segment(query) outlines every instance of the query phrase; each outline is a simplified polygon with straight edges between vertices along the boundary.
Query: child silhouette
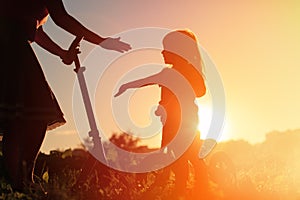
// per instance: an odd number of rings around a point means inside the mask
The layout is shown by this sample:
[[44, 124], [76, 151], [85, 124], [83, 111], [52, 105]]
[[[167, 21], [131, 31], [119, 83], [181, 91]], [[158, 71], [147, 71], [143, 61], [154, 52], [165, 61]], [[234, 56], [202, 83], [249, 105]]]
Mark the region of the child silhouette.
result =
[[[192, 88], [194, 92], [194, 96], [188, 95], [183, 89], [182, 92], [186, 99], [184, 103], [189, 104], [187, 114], [185, 117], [182, 112], [183, 102], [179, 102], [176, 94], [171, 89], [164, 85], [159, 85], [161, 89], [161, 99], [155, 114], [160, 117], [163, 124], [162, 135], [161, 148], [168, 147], [168, 151], [173, 153], [179, 158], [169, 166], [175, 174], [175, 196], [179, 199], [186, 196], [186, 184], [189, 174], [188, 161], [193, 164], [195, 171], [195, 178], [197, 182], [196, 187], [200, 187], [198, 191], [200, 196], [204, 196], [208, 189], [207, 186], [207, 180], [204, 162], [198, 158], [198, 155], [201, 144], [200, 143], [200, 135], [197, 130], [198, 120], [198, 108], [195, 103], [195, 98], [203, 96], [206, 92], [206, 88], [204, 78], [202, 71], [202, 62], [196, 38], [194, 34], [188, 30], [178, 30], [168, 33], [163, 40], [163, 49], [162, 53], [165, 63], [170, 65], [170, 68], [166, 67], [158, 73], [151, 76], [123, 84], [119, 89], [119, 90], [115, 97], [119, 96], [129, 88], [136, 88], [159, 83], [163, 80], [172, 81], [171, 78], [174, 71], [178, 72], [188, 83]], [[167, 146], [172, 142], [178, 133], [181, 127], [185, 134], [194, 134], [197, 136], [193, 139], [192, 143], [181, 156], [179, 152], [180, 146]], [[182, 83], [171, 83], [177, 87], [182, 87]], [[185, 138], [181, 138], [183, 143], [185, 142]]]

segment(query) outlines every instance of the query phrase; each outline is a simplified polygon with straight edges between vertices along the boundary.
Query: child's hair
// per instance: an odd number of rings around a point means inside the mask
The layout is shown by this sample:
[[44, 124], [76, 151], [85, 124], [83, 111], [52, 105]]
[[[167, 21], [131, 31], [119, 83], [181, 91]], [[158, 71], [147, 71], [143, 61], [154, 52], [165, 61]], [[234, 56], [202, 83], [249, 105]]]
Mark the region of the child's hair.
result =
[[177, 32], [184, 34], [188, 36], [194, 40], [196, 43], [197, 41], [197, 39], [195, 35], [192, 31], [188, 29], [183, 29], [185, 30], [177, 30]]
[[196, 36], [195, 35], [191, 30], [187, 29], [184, 29], [180, 30], [176, 30], [169, 33], [164, 37], [163, 42], [164, 49], [181, 57], [194, 66], [201, 74], [204, 78], [203, 71], [203, 64]]

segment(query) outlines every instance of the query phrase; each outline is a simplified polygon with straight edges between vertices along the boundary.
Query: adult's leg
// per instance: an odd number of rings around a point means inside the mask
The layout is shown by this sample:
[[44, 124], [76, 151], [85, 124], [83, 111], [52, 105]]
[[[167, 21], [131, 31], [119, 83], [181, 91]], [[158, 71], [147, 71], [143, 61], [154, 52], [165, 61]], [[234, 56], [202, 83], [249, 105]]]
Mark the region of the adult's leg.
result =
[[3, 162], [5, 169], [6, 178], [12, 183], [13, 188], [17, 189], [21, 189], [23, 184], [19, 181], [21, 176], [19, 167], [20, 153], [20, 147], [19, 142], [20, 144], [20, 139], [18, 133], [15, 129], [16, 129], [14, 125], [12, 125], [16, 123], [10, 123], [10, 124], [6, 132], [4, 133], [3, 138]]
[[28, 181], [33, 182], [34, 182], [33, 177], [35, 162], [39, 152], [44, 139], [47, 127], [47, 123], [43, 121], [35, 120], [37, 121], [28, 121], [25, 126], [26, 128], [24, 132], [23, 139], [24, 142], [20, 145], [23, 150], [21, 156], [23, 167], [25, 167], [26, 171], [25, 172], [25, 177]]
[[47, 124], [46, 122], [35, 120], [15, 120], [11, 125], [8, 133], [5, 134], [3, 140], [3, 148], [4, 164], [7, 171], [9, 177], [15, 189], [22, 190], [26, 181], [33, 182], [33, 171], [36, 158], [45, 136]]

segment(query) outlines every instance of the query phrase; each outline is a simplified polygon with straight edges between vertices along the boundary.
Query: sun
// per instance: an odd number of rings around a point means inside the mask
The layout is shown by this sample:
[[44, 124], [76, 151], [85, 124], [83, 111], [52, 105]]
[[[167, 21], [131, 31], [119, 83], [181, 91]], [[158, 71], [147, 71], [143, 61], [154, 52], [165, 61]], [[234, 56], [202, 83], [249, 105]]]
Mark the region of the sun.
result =
[[198, 106], [198, 113], [199, 121], [197, 129], [200, 131], [200, 138], [205, 140], [208, 133], [210, 127], [212, 116], [212, 107], [210, 106], [210, 102], [209, 102], [204, 99], [197, 99], [196, 102]]
[[[208, 134], [211, 124], [213, 113], [213, 107], [209, 96], [203, 96], [205, 97], [197, 98], [196, 103], [198, 107], [198, 113], [199, 121], [197, 129], [200, 131], [200, 137], [201, 139], [205, 139], [210, 138]], [[225, 119], [225, 122], [221, 131], [221, 137], [219, 138], [211, 138], [214, 139], [218, 139], [218, 141], [223, 141], [230, 140], [230, 131], [228, 119]]]

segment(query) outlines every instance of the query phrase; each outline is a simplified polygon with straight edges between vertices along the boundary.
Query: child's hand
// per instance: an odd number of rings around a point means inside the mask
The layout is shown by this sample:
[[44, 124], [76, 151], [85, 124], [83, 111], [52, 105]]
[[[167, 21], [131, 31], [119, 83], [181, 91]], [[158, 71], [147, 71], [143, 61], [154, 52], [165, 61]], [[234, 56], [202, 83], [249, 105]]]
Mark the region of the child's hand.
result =
[[124, 85], [122, 85], [119, 89], [119, 90], [114, 96], [114, 97], [118, 97], [119, 96], [127, 90], [127, 87]]
[[131, 49], [131, 46], [130, 45], [126, 43], [121, 41], [120, 38], [121, 37], [115, 38], [109, 38], [111, 37], [107, 38], [99, 44], [101, 47], [109, 50], [114, 50], [122, 53], [127, 51]]

